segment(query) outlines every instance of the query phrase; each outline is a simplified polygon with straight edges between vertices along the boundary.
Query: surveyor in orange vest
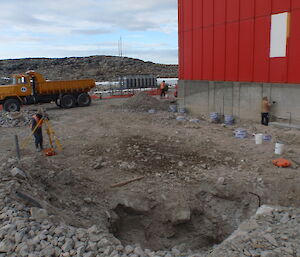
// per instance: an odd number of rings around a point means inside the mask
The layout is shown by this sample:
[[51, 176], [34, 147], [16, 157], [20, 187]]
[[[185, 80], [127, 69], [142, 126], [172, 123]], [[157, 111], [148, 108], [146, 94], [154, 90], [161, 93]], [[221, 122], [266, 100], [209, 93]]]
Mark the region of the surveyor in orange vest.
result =
[[35, 143], [36, 151], [42, 151], [43, 149], [43, 136], [42, 132], [43, 116], [39, 111], [37, 114], [33, 115], [32, 119], [31, 128], [33, 132], [34, 140], [35, 138]]
[[160, 96], [161, 98], [166, 95], [165, 91], [166, 87], [166, 85], [165, 81], [162, 81], [160, 84]]

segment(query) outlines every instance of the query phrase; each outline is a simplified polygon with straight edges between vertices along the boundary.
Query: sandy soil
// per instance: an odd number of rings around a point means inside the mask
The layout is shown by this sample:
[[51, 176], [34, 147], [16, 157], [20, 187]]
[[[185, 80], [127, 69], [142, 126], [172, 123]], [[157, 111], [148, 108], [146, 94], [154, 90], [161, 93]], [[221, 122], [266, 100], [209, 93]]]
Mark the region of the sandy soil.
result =
[[[204, 120], [194, 124], [188, 120], [196, 117], [187, 116], [187, 121], [176, 121], [178, 114], [162, 111], [154, 113], [138, 112], [121, 108], [126, 99], [116, 100], [94, 101], [90, 107], [64, 110], [52, 105], [45, 105], [56, 133], [63, 145], [63, 151], [52, 157], [46, 157], [34, 151], [32, 139], [22, 151], [22, 166], [30, 175], [30, 180], [21, 186], [23, 190], [48, 203], [54, 214], [66, 222], [76, 226], [88, 227], [94, 224], [102, 224], [109, 229], [124, 243], [136, 242], [153, 249], [161, 249], [184, 243], [190, 248], [197, 249], [208, 247], [223, 240], [243, 221], [254, 213], [260, 204], [276, 204], [284, 206], [300, 206], [300, 175], [298, 166], [300, 149], [300, 131], [264, 127], [258, 124], [247, 122], [227, 127]], [[31, 132], [27, 126], [19, 128], [0, 128], [0, 154], [3, 164], [14, 155], [13, 135], [18, 134], [21, 141]], [[283, 141], [286, 147], [284, 157], [294, 162], [291, 168], [277, 168], [272, 164], [272, 160], [279, 157], [274, 154], [274, 145], [277, 139]], [[256, 145], [252, 133], [266, 133], [273, 136], [272, 142], [265, 142], [261, 145]], [[234, 130], [239, 127], [246, 128], [250, 136], [245, 139], [235, 139]], [[145, 178], [121, 187], [112, 188], [110, 185], [141, 176]], [[30, 106], [24, 108], [33, 109], [37, 107]]]

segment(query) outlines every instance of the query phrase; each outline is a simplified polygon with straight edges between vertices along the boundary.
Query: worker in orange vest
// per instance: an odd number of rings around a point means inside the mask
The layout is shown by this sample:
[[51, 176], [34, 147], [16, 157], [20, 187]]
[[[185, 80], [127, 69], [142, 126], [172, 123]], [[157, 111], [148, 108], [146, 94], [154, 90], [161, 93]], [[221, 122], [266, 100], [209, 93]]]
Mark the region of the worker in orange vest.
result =
[[34, 140], [35, 138], [35, 143], [36, 151], [42, 151], [43, 149], [43, 136], [42, 132], [43, 116], [40, 112], [37, 112], [32, 118], [31, 128], [33, 132]]
[[166, 85], [165, 81], [162, 81], [160, 84], [160, 96], [161, 98], [166, 95], [165, 91], [166, 87]]
[[175, 88], [174, 97], [178, 97], [178, 86], [179, 85], [175, 84]]

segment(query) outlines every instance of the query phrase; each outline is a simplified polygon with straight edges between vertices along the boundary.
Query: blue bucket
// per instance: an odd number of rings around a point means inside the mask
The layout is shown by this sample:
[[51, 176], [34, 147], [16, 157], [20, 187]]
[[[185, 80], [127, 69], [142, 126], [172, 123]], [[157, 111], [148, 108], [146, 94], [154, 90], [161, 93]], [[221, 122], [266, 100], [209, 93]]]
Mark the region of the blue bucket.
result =
[[179, 107], [178, 110], [179, 113], [186, 113], [187, 112], [186, 108], [182, 107]]
[[169, 108], [170, 111], [173, 112], [177, 112], [177, 105], [170, 105]]
[[187, 119], [183, 116], [179, 116], [175, 118], [177, 119], [175, 120], [180, 121], [185, 121]]
[[227, 125], [233, 125], [234, 121], [234, 117], [231, 115], [225, 115], [224, 119], [224, 123]]
[[263, 135], [263, 141], [270, 142], [272, 138], [271, 135]]
[[198, 119], [191, 119], [190, 122], [195, 123], [200, 123], [200, 120]]
[[148, 113], [154, 114], [155, 112], [156, 114], [156, 110], [154, 109], [150, 109], [149, 111], [148, 109]]
[[216, 112], [214, 112], [210, 114], [210, 118], [212, 121], [213, 122], [218, 123], [220, 121], [220, 117], [218, 113]]
[[235, 138], [243, 139], [247, 137], [247, 131], [244, 129], [236, 129], [235, 132]]

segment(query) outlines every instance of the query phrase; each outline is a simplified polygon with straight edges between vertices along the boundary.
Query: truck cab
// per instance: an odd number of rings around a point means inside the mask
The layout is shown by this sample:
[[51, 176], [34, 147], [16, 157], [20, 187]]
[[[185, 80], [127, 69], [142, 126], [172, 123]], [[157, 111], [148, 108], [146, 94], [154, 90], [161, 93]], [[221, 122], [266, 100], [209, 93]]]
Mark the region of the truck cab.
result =
[[22, 102], [22, 99], [26, 97], [27, 96], [32, 94], [32, 88], [30, 82], [30, 78], [31, 77], [26, 74], [16, 74], [12, 76], [11, 84], [7, 85], [4, 85], [0, 87], [0, 104], [3, 104], [4, 110], [9, 111], [19, 111], [20, 107], [20, 102]]

